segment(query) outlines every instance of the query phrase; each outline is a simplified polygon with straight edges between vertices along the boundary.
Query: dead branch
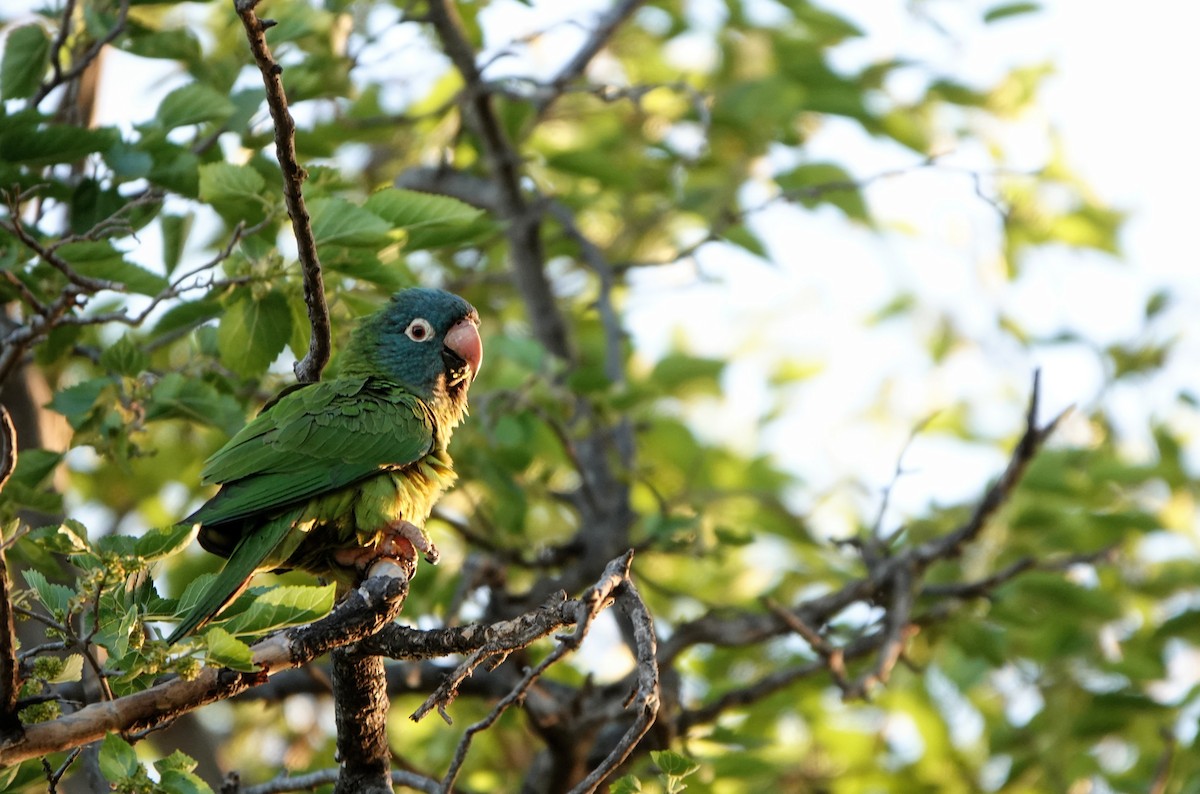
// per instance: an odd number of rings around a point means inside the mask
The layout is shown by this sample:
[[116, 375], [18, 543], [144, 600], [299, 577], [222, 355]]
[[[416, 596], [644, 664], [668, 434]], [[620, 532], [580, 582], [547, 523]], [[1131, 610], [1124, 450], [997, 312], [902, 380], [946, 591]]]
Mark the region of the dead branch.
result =
[[296, 126], [289, 110], [281, 78], [282, 66], [273, 59], [264, 33], [276, 23], [272, 20], [261, 19], [254, 13], [259, 0], [235, 0], [235, 9], [245, 28], [251, 51], [262, 74], [273, 124], [277, 158], [283, 175], [283, 192], [296, 241], [303, 278], [305, 299], [311, 326], [309, 348], [304, 358], [295, 364], [294, 370], [299, 382], [312, 382], [318, 380], [331, 355], [331, 329], [322, 273], [311, 222], [302, 193], [302, 184], [308, 174], [298, 163], [295, 144]]

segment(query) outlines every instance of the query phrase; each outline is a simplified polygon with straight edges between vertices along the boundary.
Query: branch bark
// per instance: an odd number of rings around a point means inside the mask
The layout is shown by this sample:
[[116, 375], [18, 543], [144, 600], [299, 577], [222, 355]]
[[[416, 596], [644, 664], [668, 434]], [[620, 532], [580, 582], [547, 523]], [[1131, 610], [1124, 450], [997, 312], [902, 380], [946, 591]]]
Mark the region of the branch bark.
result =
[[397, 616], [408, 593], [408, 581], [399, 577], [371, 577], [348, 595], [324, 618], [312, 624], [271, 636], [252, 647], [254, 663], [260, 668], [254, 672], [238, 672], [227, 668], [205, 667], [193, 680], [173, 679], [137, 693], [106, 702], [96, 703], [52, 721], [26, 726], [24, 736], [0, 746], [0, 767], [95, 741], [112, 732], [131, 732], [151, 728], [173, 717], [218, 700], [226, 699], [266, 681], [270, 675], [308, 662], [331, 649], [352, 643], [377, 631]]
[[338, 756], [341, 768], [333, 794], [391, 794], [390, 757], [386, 726], [389, 708], [383, 659], [378, 656], [361, 654], [353, 648], [338, 648], [331, 654]]
[[259, 0], [235, 0], [234, 7], [244, 26], [252, 53], [263, 77], [269, 109], [273, 120], [276, 155], [283, 174], [283, 192], [296, 241], [303, 278], [305, 300], [311, 327], [309, 347], [305, 357], [295, 364], [294, 371], [299, 382], [318, 381], [331, 356], [331, 329], [322, 273], [311, 222], [302, 193], [302, 184], [308, 174], [298, 163], [295, 144], [296, 126], [289, 110], [281, 78], [282, 66], [274, 60], [266, 41], [265, 31], [276, 23], [272, 20], [261, 19], [254, 13]]

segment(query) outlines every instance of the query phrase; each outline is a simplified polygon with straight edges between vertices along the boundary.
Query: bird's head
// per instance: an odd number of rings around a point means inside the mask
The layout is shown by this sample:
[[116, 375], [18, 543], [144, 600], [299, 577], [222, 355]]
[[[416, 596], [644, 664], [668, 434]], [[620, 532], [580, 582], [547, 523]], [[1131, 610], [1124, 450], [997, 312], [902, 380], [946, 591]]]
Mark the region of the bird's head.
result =
[[444, 397], [459, 411], [465, 408], [467, 391], [479, 370], [483, 355], [481, 339], [478, 332], [479, 314], [467, 301], [447, 291], [425, 288], [410, 288], [397, 293], [384, 308], [360, 321], [347, 348], [343, 371], [359, 371], [386, 376], [405, 386], [429, 403], [440, 403]]

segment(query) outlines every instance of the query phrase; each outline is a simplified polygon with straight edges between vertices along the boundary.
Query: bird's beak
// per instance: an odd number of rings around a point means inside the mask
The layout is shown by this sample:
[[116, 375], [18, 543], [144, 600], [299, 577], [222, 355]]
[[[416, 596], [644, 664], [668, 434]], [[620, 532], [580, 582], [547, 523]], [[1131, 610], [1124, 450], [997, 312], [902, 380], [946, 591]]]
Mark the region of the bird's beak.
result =
[[455, 323], [447, 333], [444, 340], [444, 347], [470, 366], [472, 382], [477, 375], [481, 366], [483, 355], [481, 338], [478, 332], [478, 317], [474, 313]]

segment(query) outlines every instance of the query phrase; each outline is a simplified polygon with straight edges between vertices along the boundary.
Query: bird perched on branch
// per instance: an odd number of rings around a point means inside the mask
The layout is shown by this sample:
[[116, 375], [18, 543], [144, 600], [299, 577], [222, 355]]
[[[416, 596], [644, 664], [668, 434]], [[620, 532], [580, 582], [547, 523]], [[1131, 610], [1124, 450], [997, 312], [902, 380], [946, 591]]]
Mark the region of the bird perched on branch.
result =
[[199, 540], [204, 549], [228, 559], [224, 567], [167, 641], [174, 643], [212, 618], [242, 591], [256, 572], [298, 568], [352, 586], [380, 559], [395, 559], [411, 571], [418, 550], [432, 563], [438, 552], [421, 527], [439, 496], [456, 480], [447, 448], [452, 432], [467, 412], [467, 392], [483, 361], [477, 311], [461, 297], [440, 290], [415, 288], [399, 292], [382, 310], [361, 320], [344, 352], [336, 379], [287, 387], [207, 462], [201, 474], [204, 484], [220, 484], [220, 491], [184, 521], [199, 524]]

